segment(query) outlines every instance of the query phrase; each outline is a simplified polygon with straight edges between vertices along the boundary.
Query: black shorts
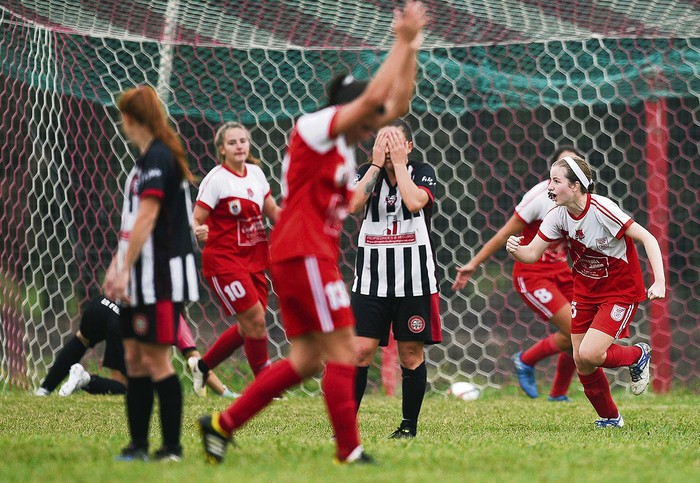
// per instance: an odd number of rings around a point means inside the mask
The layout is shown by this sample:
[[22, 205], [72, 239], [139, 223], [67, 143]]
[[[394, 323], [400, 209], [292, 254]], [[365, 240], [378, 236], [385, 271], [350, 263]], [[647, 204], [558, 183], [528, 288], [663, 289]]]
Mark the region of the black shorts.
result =
[[79, 328], [81, 335], [88, 339], [90, 348], [105, 340], [105, 347], [103, 359], [103, 366], [126, 374], [124, 358], [124, 351], [120, 333], [120, 315], [117, 313], [118, 309], [112, 302], [105, 298], [99, 298], [89, 302], [83, 311]]
[[356, 335], [379, 340], [379, 346], [388, 346], [390, 329], [392, 327], [395, 340], [400, 341], [421, 341], [427, 345], [442, 342], [441, 329], [441, 322], [439, 312], [439, 294], [405, 297], [378, 297], [360, 294], [353, 292], [351, 296], [351, 302], [356, 321]]
[[129, 339], [134, 338], [140, 342], [164, 345], [177, 345], [179, 322], [182, 310], [182, 303], [174, 303], [168, 300], [162, 300], [153, 305], [142, 305], [134, 307], [122, 305], [121, 310], [120, 325], [122, 339]]
[[119, 334], [120, 318], [117, 306], [106, 298], [100, 297], [89, 302], [84, 308], [81, 319], [79, 329], [82, 335], [88, 339], [91, 348], [97, 344], [109, 338], [109, 334], [114, 333]]
[[108, 332], [105, 342], [105, 347], [103, 359], [103, 366], [112, 369], [117, 370], [126, 376], [126, 372], [124, 350], [118, 326], [115, 330]]

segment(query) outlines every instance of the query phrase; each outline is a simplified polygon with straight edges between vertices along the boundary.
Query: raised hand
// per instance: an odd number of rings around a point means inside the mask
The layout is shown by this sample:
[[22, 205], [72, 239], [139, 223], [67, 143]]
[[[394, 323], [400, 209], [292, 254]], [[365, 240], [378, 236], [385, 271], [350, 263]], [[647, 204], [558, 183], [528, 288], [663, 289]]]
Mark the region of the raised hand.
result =
[[421, 37], [421, 33], [428, 20], [427, 11], [421, 2], [408, 0], [405, 5], [403, 11], [395, 10], [394, 15], [393, 27], [395, 35], [398, 39], [404, 40], [410, 43], [416, 39]]

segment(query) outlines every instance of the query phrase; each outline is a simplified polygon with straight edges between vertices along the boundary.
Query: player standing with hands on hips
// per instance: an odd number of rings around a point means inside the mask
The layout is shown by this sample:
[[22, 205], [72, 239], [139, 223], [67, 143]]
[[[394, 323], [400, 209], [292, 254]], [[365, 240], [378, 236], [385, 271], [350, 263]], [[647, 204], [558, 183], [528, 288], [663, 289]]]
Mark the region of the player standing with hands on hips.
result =
[[[574, 359], [585, 394], [600, 417], [594, 424], [598, 428], [623, 427], [624, 421], [612, 398], [608, 381], [602, 368], [629, 367], [632, 393], [639, 396], [648, 386], [651, 349], [645, 342], [626, 347], [615, 343], [615, 339], [629, 337], [629, 326], [641, 301], [647, 297], [651, 300], [665, 297], [665, 279], [661, 252], [657, 240], [644, 228], [635, 222], [610, 199], [595, 194], [591, 168], [582, 158], [568, 156], [554, 163], [551, 169], [548, 190], [557, 207], [551, 210], [545, 217], [536, 236], [529, 245], [521, 246], [522, 237], [510, 236], [505, 247], [514, 258], [524, 263], [536, 262], [550, 244], [561, 238], [566, 240], [573, 263], [574, 281], [574, 293], [571, 329]], [[646, 292], [634, 240], [643, 244], [652, 268], [654, 281]]]
[[183, 399], [180, 381], [171, 362], [171, 346], [177, 342], [179, 324], [184, 302], [198, 300], [198, 279], [193, 249], [194, 241], [190, 224], [192, 204], [189, 191], [189, 182], [193, 180], [182, 143], [177, 134], [168, 124], [164, 110], [154, 89], [148, 86], [140, 86], [125, 91], [118, 101], [124, 135], [138, 148], [140, 155], [126, 180], [118, 249], [106, 274], [103, 289], [105, 296], [120, 303], [120, 319], [128, 381], [126, 404], [131, 441], [118, 458], [127, 461], [148, 459], [148, 434], [155, 392], [158, 396], [163, 444], [153, 458], [160, 460], [180, 460], [182, 456], [180, 437], [182, 421]]
[[350, 299], [338, 269], [339, 237], [352, 193], [356, 166], [353, 145], [371, 136], [377, 130], [408, 111], [416, 74], [416, 53], [420, 46], [421, 32], [426, 22], [426, 11], [420, 2], [407, 1], [403, 11], [395, 13], [393, 28], [396, 40], [385, 61], [369, 84], [356, 81], [350, 76], [336, 78], [328, 88], [328, 107], [300, 117], [293, 128], [283, 166], [283, 199], [282, 210], [271, 236], [271, 277], [280, 302], [281, 316], [290, 346], [289, 357], [276, 362], [258, 376], [235, 403], [222, 413], [200, 417], [199, 423], [207, 458], [212, 462], [220, 462], [233, 433], [263, 409], [283, 391], [318, 373], [325, 366], [322, 388], [336, 443], [336, 460], [340, 463], [369, 463], [373, 461], [364, 451], [359, 439], [354, 392], [356, 358], [353, 343], [355, 321], [350, 306]]
[[435, 199], [436, 177], [434, 168], [426, 163], [409, 161], [408, 156], [413, 147], [410, 127], [401, 119], [379, 131], [374, 144], [371, 163], [363, 165], [356, 176], [358, 180], [349, 208], [351, 214], [364, 210], [364, 216], [358, 240], [355, 275], [351, 298], [353, 312], [357, 321], [355, 342], [359, 360], [356, 377], [356, 398], [358, 410], [367, 384], [368, 370], [379, 345], [387, 346], [391, 327], [397, 343], [402, 376], [402, 422], [390, 437], [395, 439], [416, 437], [417, 424], [427, 384], [427, 374], [424, 355], [424, 345], [439, 343], [442, 339], [436, 266], [430, 236], [431, 218]]

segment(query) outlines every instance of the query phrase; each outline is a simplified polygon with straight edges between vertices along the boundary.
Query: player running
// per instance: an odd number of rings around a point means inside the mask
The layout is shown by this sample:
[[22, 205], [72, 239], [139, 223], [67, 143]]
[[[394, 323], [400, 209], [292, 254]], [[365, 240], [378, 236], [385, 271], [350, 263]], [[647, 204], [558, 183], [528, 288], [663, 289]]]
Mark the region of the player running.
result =
[[[629, 337], [629, 326], [640, 303], [647, 297], [651, 300], [665, 297], [665, 279], [662, 258], [658, 242], [647, 230], [635, 222], [609, 198], [593, 194], [594, 188], [590, 166], [581, 158], [568, 156], [555, 162], [551, 169], [548, 193], [557, 206], [545, 216], [536, 236], [528, 245], [522, 245], [523, 236], [510, 236], [505, 246], [513, 257], [523, 263], [535, 263], [552, 243], [563, 238], [569, 246], [574, 272], [574, 292], [571, 327], [574, 359], [585, 394], [600, 417], [595, 423], [596, 428], [621, 427], [625, 424], [612, 398], [608, 381], [602, 368], [629, 367], [632, 393], [636, 395], [643, 393], [649, 382], [651, 350], [647, 343], [638, 343], [631, 347], [615, 344], [616, 339]], [[646, 292], [634, 240], [643, 243], [653, 271], [654, 281]]]

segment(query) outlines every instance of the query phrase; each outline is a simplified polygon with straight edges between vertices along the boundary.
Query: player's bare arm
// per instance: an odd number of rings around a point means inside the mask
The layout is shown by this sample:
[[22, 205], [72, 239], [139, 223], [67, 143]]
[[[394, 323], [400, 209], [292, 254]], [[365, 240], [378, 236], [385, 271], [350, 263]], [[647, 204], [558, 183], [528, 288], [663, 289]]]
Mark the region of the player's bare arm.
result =
[[495, 253], [503, 247], [510, 236], [521, 233], [526, 224], [517, 216], [513, 215], [481, 249], [477, 253], [467, 264], [457, 268], [457, 273], [455, 281], [452, 287], [453, 290], [459, 290], [463, 289], [478, 267], [491, 257]]
[[430, 200], [430, 197], [426, 191], [418, 187], [413, 181], [408, 171], [408, 144], [400, 133], [400, 128], [386, 128], [390, 157], [394, 170], [399, 191], [404, 205], [410, 212], [415, 213], [423, 209]]
[[642, 243], [652, 268], [654, 281], [647, 291], [647, 295], [650, 300], [665, 298], [666, 284], [661, 251], [657, 240], [651, 233], [639, 224], [635, 222], [627, 230], [625, 234], [634, 240]]
[[524, 237], [520, 236], [510, 236], [506, 243], [506, 249], [512, 257], [521, 262], [527, 264], [537, 262], [550, 244], [538, 236], [534, 238], [530, 244], [524, 246], [520, 245]]
[[[362, 124], [368, 130], [374, 130], [394, 120], [407, 112], [415, 80], [416, 66], [417, 39], [427, 21], [427, 13], [421, 2], [407, 1], [404, 10], [395, 16], [394, 31], [396, 39], [385, 61], [360, 97], [340, 109], [332, 129], [334, 137], [345, 133]], [[348, 139], [348, 142], [355, 142], [355, 139]]]
[[281, 209], [276, 202], [272, 195], [268, 195], [264, 200], [263, 209], [263, 214], [274, 224], [277, 220]]
[[355, 214], [359, 213], [365, 206], [380, 176], [381, 171], [384, 166], [386, 158], [386, 153], [388, 149], [386, 132], [383, 130], [378, 133], [373, 146], [372, 157], [372, 162], [366, 173], [358, 182], [352, 197], [348, 205], [348, 209], [350, 213]]
[[211, 212], [199, 205], [195, 205], [193, 212], [193, 216], [192, 223], [193, 231], [197, 240], [201, 242], [206, 242], [208, 238], [209, 226], [205, 222]]

